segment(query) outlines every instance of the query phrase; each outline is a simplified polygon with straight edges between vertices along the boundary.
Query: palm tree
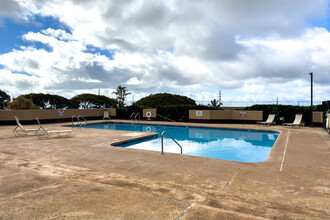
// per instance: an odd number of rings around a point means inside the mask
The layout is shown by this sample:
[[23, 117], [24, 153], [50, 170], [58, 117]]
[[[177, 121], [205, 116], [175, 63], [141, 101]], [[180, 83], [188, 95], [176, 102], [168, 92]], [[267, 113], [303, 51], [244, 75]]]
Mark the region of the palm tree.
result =
[[124, 107], [124, 104], [126, 96], [131, 94], [127, 89], [126, 87], [122, 87], [120, 84], [117, 88], [118, 89], [114, 92], [111, 93], [116, 94], [116, 99], [118, 108], [121, 109]]
[[214, 99], [212, 100], [211, 101], [211, 106], [214, 108], [220, 108], [220, 104], [218, 100]]

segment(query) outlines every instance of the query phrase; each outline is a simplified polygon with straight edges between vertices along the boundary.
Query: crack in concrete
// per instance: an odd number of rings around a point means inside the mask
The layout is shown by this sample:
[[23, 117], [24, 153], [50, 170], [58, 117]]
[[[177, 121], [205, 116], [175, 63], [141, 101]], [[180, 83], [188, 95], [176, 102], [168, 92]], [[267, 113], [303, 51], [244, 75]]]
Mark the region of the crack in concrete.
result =
[[284, 170], [283, 169], [284, 162], [286, 154], [288, 144], [290, 133], [290, 128], [287, 135], [287, 137], [285, 147], [282, 160], [280, 168], [280, 171]]
[[185, 209], [176, 219], [176, 220], [180, 220], [185, 214], [186, 213], [193, 207], [195, 203], [193, 203]]
[[258, 216], [253, 215], [244, 213], [231, 210], [215, 207], [211, 207], [206, 205], [199, 204], [197, 205], [203, 208], [211, 210], [215, 210], [225, 213], [231, 214], [235, 214], [242, 218], [247, 217], [251, 218], [252, 219], [269, 220], [271, 219], [269, 218]]
[[241, 167], [239, 167], [236, 171], [234, 175], [229, 179], [225, 185], [220, 191], [220, 193], [224, 191], [233, 180], [234, 178], [238, 173]]

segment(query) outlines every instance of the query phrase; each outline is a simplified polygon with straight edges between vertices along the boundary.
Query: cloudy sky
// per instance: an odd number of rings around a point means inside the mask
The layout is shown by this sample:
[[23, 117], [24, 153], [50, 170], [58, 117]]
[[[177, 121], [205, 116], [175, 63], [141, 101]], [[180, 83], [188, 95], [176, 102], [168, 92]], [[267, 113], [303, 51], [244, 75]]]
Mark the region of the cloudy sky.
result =
[[69, 98], [85, 92], [97, 94], [99, 88], [104, 96], [115, 97], [111, 93], [119, 85], [126, 86], [133, 95], [135, 101], [150, 94], [165, 92], [189, 96], [197, 101], [208, 101], [218, 97], [218, 92], [221, 88], [223, 100], [249, 101], [300, 100], [310, 100], [310, 79], [309, 72], [314, 72], [314, 100], [330, 99], [330, 4], [328, 0], [165, 0], [1, 0], [0, 15], [0, 89], [15, 97], [22, 94], [42, 92], [61, 95]]

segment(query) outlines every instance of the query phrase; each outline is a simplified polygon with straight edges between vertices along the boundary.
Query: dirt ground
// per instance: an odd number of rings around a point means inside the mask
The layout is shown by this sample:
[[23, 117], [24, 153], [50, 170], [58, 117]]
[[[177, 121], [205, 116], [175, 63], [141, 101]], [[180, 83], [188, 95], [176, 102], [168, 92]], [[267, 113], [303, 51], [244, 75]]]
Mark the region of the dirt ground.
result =
[[[150, 135], [151, 134], [122, 131], [91, 129], [75, 129], [70, 138], [55, 138], [45, 139], [34, 136], [15, 137], [12, 132], [14, 126], [0, 126], [0, 220], [7, 219], [148, 219], [152, 220], [165, 219], [330, 219], [330, 135], [320, 128], [284, 128], [280, 126], [267, 127], [251, 125], [211, 124], [196, 124], [200, 126], [206, 126], [253, 129], [273, 129], [281, 132], [267, 160], [259, 163], [246, 163], [167, 153], [161, 156], [160, 152], [113, 147], [112, 143]], [[59, 124], [43, 125], [49, 129], [62, 129]], [[36, 126], [25, 126], [29, 128]]]

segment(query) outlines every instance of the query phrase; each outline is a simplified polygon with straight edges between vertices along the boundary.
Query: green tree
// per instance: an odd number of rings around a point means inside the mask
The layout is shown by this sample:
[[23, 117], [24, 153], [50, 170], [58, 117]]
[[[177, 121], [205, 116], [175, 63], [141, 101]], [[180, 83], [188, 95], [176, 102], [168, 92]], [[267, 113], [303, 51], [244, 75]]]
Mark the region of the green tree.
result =
[[211, 106], [214, 108], [219, 108], [220, 106], [218, 103], [219, 101], [215, 99], [214, 99], [212, 100], [211, 101]]
[[22, 96], [20, 96], [16, 98], [13, 98], [13, 101], [8, 103], [7, 109], [19, 110], [26, 110], [41, 109], [36, 105], [35, 105], [31, 99], [28, 99]]
[[152, 108], [156, 108], [160, 106], [168, 106], [187, 105], [196, 105], [196, 102], [192, 99], [188, 97], [184, 96], [177, 95], [165, 93], [157, 93], [159, 94], [150, 95], [139, 100], [135, 103], [135, 105]]
[[214, 100], [211, 100], [211, 104], [209, 104], [211, 107], [220, 109], [222, 104], [223, 103], [218, 102], [220, 101], [216, 99], [212, 99]]
[[115, 100], [102, 95], [97, 95], [91, 94], [85, 93], [87, 94], [81, 94], [76, 96], [71, 99], [71, 101], [75, 102], [80, 106], [85, 109], [95, 108], [99, 108], [104, 107], [106, 108], [115, 106], [116, 104]]
[[72, 108], [79, 108], [79, 104], [66, 98], [58, 95], [50, 95], [48, 94], [49, 99], [47, 104], [51, 107], [49, 108], [55, 109]]
[[31, 99], [35, 105], [36, 105], [43, 109], [47, 108], [47, 103], [49, 98], [48, 98], [46, 94], [40, 93], [32, 93], [25, 95], [20, 95], [23, 97], [27, 99]]
[[64, 97], [57, 95], [46, 94], [40, 93], [29, 93], [31, 94], [23, 95], [24, 98], [32, 99], [32, 100], [34, 104], [39, 106], [43, 109], [53, 109], [72, 108], [76, 108], [80, 107], [74, 102], [72, 102], [68, 99]]
[[113, 99], [106, 96], [100, 95], [96, 95], [95, 98], [95, 105], [97, 108], [106, 107], [104, 108], [115, 107], [116, 105], [116, 100]]
[[0, 91], [0, 109], [4, 109], [6, 108], [8, 103], [10, 100], [10, 96], [5, 92], [1, 90]]
[[125, 104], [125, 100], [126, 96], [131, 94], [127, 89], [126, 87], [122, 87], [120, 84], [117, 88], [118, 89], [114, 92], [111, 93], [116, 94], [117, 107], [120, 109], [122, 109], [123, 108]]

